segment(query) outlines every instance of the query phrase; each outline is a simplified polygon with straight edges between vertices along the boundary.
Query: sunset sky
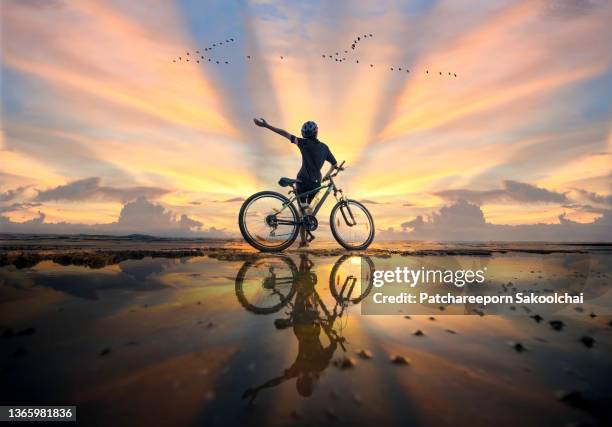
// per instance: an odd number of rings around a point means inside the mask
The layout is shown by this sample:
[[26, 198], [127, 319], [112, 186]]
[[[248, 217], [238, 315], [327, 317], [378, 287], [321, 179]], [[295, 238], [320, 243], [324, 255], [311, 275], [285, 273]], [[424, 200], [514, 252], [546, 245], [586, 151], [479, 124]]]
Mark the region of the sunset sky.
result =
[[[367, 202], [380, 229], [397, 228], [419, 215], [426, 216], [462, 198], [480, 206], [487, 221], [497, 224], [558, 223], [559, 214], [578, 222], [591, 222], [611, 208], [612, 122], [612, 50], [611, 43], [612, 2], [601, 0], [492, 1], [488, 2], [458, 1], [190, 1], [2, 0], [2, 125], [0, 137], [0, 215], [19, 223], [45, 214], [45, 222], [100, 224], [116, 222], [123, 205], [141, 196], [175, 214], [234, 233], [240, 199], [262, 189], [277, 189], [280, 176], [294, 177], [300, 165], [299, 151], [285, 140], [252, 124], [255, 116], [297, 134], [306, 119], [318, 122], [320, 139], [328, 144], [336, 157], [350, 165], [337, 182], [350, 197]], [[173, 63], [173, 59], [231, 37], [236, 40], [213, 51], [222, 64]], [[337, 51], [348, 60], [340, 63], [321, 57]], [[349, 48], [355, 37], [371, 33], [373, 38], [362, 39], [354, 52]]]

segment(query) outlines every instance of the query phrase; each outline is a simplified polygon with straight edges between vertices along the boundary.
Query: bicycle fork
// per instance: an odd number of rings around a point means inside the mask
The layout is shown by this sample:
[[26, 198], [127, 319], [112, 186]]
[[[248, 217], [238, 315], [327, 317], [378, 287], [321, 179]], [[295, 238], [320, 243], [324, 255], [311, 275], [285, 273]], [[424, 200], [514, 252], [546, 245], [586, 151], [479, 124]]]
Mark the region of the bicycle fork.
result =
[[[357, 224], [356, 221], [348, 204], [348, 202], [344, 201], [340, 208], [339, 208], [345, 222], [349, 227], [355, 226]], [[348, 217], [347, 216], [346, 212], [348, 212], [348, 216], [350, 217], [350, 222]]]

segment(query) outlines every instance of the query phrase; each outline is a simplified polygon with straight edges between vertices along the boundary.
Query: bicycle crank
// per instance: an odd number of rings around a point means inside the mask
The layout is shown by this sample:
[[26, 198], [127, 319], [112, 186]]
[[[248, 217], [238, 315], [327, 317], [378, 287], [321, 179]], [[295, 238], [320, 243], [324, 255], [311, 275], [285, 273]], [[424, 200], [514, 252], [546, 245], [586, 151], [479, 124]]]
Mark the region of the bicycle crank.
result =
[[318, 221], [314, 215], [305, 215], [302, 220], [302, 223], [306, 231], [310, 231], [308, 232], [315, 231], [318, 227]]

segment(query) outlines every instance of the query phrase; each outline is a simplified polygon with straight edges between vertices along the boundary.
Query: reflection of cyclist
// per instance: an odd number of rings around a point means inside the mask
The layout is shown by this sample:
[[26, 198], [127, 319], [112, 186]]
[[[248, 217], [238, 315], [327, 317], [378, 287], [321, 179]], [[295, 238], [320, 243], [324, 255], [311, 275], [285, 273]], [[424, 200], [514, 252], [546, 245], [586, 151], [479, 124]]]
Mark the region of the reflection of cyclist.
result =
[[252, 402], [260, 390], [276, 386], [289, 379], [296, 378], [296, 387], [299, 394], [303, 396], [310, 396], [319, 377], [329, 364], [337, 347], [338, 339], [329, 335], [330, 343], [327, 347], [323, 346], [320, 339], [321, 325], [315, 299], [315, 293], [316, 275], [310, 271], [313, 264], [306, 256], [302, 254], [297, 281], [297, 291], [294, 306], [289, 319], [279, 319], [275, 320], [275, 326], [280, 329], [292, 326], [294, 333], [298, 340], [298, 355], [292, 366], [284, 371], [283, 375], [272, 379], [255, 388], [250, 388], [243, 394], [243, 398], [250, 398]]
[[[288, 139], [299, 148], [302, 156], [302, 165], [297, 175], [298, 182], [296, 188], [298, 193], [303, 193], [314, 189], [320, 186], [322, 177], [321, 174], [321, 168], [326, 160], [335, 166], [337, 162], [327, 145], [317, 140], [318, 128], [316, 123], [312, 121], [308, 121], [303, 124], [301, 131], [303, 138], [299, 138], [282, 129], [270, 125], [262, 118], [253, 120], [257, 126], [264, 127]], [[300, 198], [301, 205], [308, 209], [307, 206], [312, 200], [316, 193]], [[302, 242], [299, 246], [307, 246], [303, 227], [301, 231]]]

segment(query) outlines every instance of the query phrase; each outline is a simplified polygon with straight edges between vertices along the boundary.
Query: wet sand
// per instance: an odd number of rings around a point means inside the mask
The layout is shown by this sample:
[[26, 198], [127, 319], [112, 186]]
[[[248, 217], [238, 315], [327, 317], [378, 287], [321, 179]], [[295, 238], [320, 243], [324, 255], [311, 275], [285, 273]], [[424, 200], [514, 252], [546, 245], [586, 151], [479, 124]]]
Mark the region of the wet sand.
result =
[[[544, 286], [560, 278], [579, 282], [594, 296], [587, 307], [569, 306], [536, 322], [531, 313], [508, 315], [472, 315], [374, 316], [361, 314], [361, 306], [337, 300], [332, 291], [352, 262], [332, 243], [321, 243], [307, 251], [290, 250], [285, 258], [258, 254], [239, 242], [151, 241], [65, 240], [59, 238], [46, 241], [9, 239], [0, 240], [0, 349], [1, 403], [76, 404], [78, 420], [89, 425], [430, 425], [609, 425], [611, 421], [612, 330], [609, 309], [612, 272], [612, 251], [605, 245], [463, 244], [378, 244], [366, 253], [375, 262], [453, 260], [464, 266], [486, 262], [495, 272], [490, 281], [539, 282]], [[548, 322], [563, 321], [560, 331]]]

